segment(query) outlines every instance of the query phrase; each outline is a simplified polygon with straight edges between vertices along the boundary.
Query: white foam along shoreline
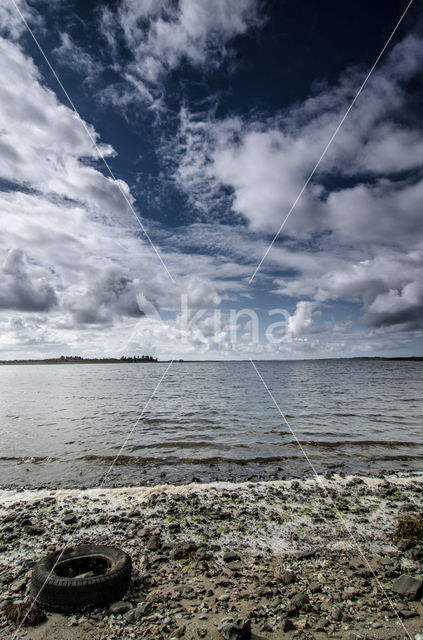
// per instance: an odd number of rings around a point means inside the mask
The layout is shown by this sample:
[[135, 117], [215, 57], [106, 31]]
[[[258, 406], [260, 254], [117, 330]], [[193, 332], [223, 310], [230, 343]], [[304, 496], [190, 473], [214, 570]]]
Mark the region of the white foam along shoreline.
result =
[[16, 503], [17, 499], [21, 502], [31, 502], [53, 496], [59, 501], [69, 498], [92, 498], [107, 497], [108, 501], [118, 504], [122, 498], [134, 497], [138, 502], [146, 501], [153, 495], [161, 493], [169, 496], [196, 493], [203, 494], [208, 492], [235, 491], [242, 489], [254, 488], [264, 492], [269, 488], [279, 488], [289, 490], [293, 483], [299, 483], [301, 487], [308, 489], [341, 489], [349, 484], [355, 478], [359, 478], [368, 488], [376, 488], [386, 482], [405, 488], [409, 485], [417, 483], [421, 484], [423, 489], [423, 474], [410, 474], [406, 473], [402, 475], [392, 474], [382, 477], [349, 475], [341, 476], [335, 473], [330, 479], [322, 475], [306, 479], [272, 480], [237, 482], [218, 481], [207, 483], [191, 483], [178, 485], [166, 484], [159, 484], [151, 486], [101, 487], [65, 489], [0, 489], [0, 508], [5, 508]]

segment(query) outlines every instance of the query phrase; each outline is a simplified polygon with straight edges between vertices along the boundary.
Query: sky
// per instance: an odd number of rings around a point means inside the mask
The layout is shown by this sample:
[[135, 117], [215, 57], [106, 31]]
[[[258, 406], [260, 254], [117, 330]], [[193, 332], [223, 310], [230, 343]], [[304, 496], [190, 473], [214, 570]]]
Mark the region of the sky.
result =
[[353, 105], [354, 99], [409, 3], [377, 0], [343, 4], [332, 0], [118, 0], [110, 2], [73, 0], [0, 0], [0, 359], [44, 358], [71, 355], [106, 357], [149, 354], [162, 359], [290, 359], [369, 356], [423, 356], [423, 92], [423, 4], [413, 1]]

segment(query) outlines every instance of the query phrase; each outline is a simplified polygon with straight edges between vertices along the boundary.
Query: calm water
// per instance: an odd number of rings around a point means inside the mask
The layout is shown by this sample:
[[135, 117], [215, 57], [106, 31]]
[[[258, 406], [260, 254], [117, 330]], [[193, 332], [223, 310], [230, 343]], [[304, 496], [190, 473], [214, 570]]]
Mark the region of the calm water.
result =
[[[0, 366], [0, 486], [93, 486], [99, 484], [132, 428], [137, 425], [104, 485], [186, 482], [191, 480], [242, 479], [310, 475], [311, 471], [293, 436], [249, 362], [224, 362], [220, 363], [174, 363], [141, 418], [135, 423], [166, 368], [166, 364]], [[300, 361], [296, 362], [256, 362], [257, 366], [317, 471], [340, 470], [373, 474], [383, 471], [421, 471], [423, 455], [423, 362], [363, 361]]]

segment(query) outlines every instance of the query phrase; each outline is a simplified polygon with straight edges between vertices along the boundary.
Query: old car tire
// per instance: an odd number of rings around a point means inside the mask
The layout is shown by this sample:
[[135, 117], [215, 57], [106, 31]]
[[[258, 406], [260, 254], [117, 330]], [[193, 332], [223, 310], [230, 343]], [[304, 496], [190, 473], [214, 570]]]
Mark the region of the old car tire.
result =
[[[88, 544], [66, 549], [60, 557], [60, 552], [50, 554], [38, 562], [33, 571], [30, 588], [30, 595], [37, 605], [45, 609], [64, 613], [91, 607], [98, 607], [120, 599], [126, 592], [130, 584], [132, 564], [130, 557], [118, 548], [104, 545], [94, 545]], [[82, 573], [81, 577], [68, 577], [74, 571]], [[89, 577], [84, 577], [84, 571], [80, 571], [81, 567], [86, 567]]]

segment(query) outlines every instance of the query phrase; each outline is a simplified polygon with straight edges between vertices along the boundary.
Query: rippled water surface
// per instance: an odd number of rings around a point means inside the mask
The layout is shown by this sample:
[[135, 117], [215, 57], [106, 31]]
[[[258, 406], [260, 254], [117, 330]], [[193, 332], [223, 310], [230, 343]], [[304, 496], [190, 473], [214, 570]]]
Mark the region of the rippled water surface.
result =
[[[159, 481], [178, 482], [223, 479], [251, 479], [311, 474], [311, 463], [317, 471], [342, 470], [372, 474], [381, 471], [421, 471], [423, 454], [422, 401], [423, 362], [397, 361], [328, 361], [256, 362], [258, 368], [287, 421], [282, 417], [250, 362], [192, 363], [173, 363], [144, 413], [140, 415], [168, 365], [164, 364], [9, 365], [0, 367], [0, 485], [5, 486], [82, 486], [155, 483]], [[303, 455], [296, 439], [300, 441], [309, 461]], [[107, 475], [108, 469], [116, 458], [116, 464]]]

